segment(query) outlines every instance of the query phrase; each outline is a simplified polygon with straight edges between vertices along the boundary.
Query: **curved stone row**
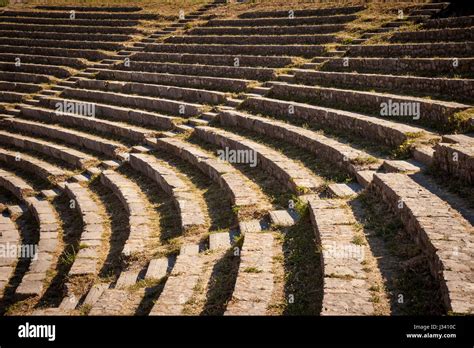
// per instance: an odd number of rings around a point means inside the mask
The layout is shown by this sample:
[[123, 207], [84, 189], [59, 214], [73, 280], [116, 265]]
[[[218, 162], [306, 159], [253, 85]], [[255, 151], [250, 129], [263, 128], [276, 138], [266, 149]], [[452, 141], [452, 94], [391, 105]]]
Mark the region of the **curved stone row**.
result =
[[181, 227], [184, 232], [190, 230], [202, 228], [206, 222], [205, 214], [199, 204], [197, 198], [187, 183], [180, 178], [178, 174], [171, 166], [167, 166], [164, 162], [151, 155], [143, 154], [130, 154], [129, 161], [131, 167], [155, 181], [166, 193], [172, 197], [178, 210], [181, 222]]
[[15, 152], [3, 149], [0, 148], [0, 161], [14, 167], [19, 168], [35, 175], [45, 180], [53, 183], [62, 182], [72, 174], [54, 165], [24, 153]]
[[308, 200], [310, 214], [314, 230], [322, 251], [322, 265], [324, 277], [324, 289], [321, 315], [374, 315], [374, 308], [369, 289], [371, 285], [367, 280], [367, 276], [363, 270], [363, 263], [367, 249], [352, 243], [356, 235], [355, 218], [349, 214], [347, 205], [341, 200], [324, 200], [313, 197]]
[[172, 154], [189, 162], [211, 178], [227, 191], [234, 205], [248, 212], [261, 212], [266, 211], [271, 208], [263, 194], [255, 190], [252, 184], [235, 169], [229, 164], [223, 161], [219, 161], [216, 157], [206, 152], [195, 146], [176, 138], [160, 138], [147, 144], [159, 150], [163, 150]]
[[136, 253], [144, 252], [147, 240], [150, 236], [150, 222], [146, 207], [140, 188], [130, 180], [123, 176], [111, 170], [105, 170], [100, 175], [100, 180], [102, 184], [112, 190], [115, 195], [119, 198], [128, 214], [129, 220], [129, 228], [130, 232], [122, 252], [126, 256]]
[[243, 150], [256, 155], [255, 163], [244, 163], [250, 165], [261, 166], [262, 170], [266, 171], [270, 174], [273, 175], [289, 188], [299, 194], [318, 191], [323, 184], [322, 179], [314, 175], [306, 168], [280, 153], [264, 145], [226, 131], [210, 127], [196, 127], [194, 133], [199, 137], [206, 141], [219, 146], [225, 149], [239, 150]]
[[115, 158], [120, 154], [126, 152], [127, 148], [123, 145], [115, 141], [108, 140], [83, 132], [60, 127], [56, 125], [42, 123], [16, 118], [3, 120], [10, 128], [19, 131], [50, 139], [54, 139], [68, 144], [73, 145]]
[[69, 276], [92, 274], [97, 274], [99, 254], [99, 249], [101, 245], [104, 231], [104, 222], [103, 218], [100, 214], [100, 208], [91, 196], [87, 188], [78, 183], [66, 183], [64, 190], [79, 213], [83, 224], [80, 239], [80, 247], [77, 253], [74, 261], [69, 271]]
[[471, 224], [461, 216], [445, 202], [437, 196], [421, 186], [404, 174], [394, 173], [376, 173], [370, 188], [391, 206], [392, 210], [400, 217], [407, 230], [429, 259], [429, 266], [433, 276], [439, 281], [446, 309], [455, 313], [472, 313], [474, 309], [474, 291], [472, 280], [473, 271], [472, 266], [473, 255], [470, 246], [473, 242], [474, 230]]
[[45, 155], [65, 162], [77, 168], [86, 168], [97, 163], [97, 159], [93, 157], [77, 150], [71, 149], [67, 147], [38, 139], [9, 132], [4, 131], [0, 131], [0, 143], [14, 146], [26, 150], [36, 151]]
[[43, 292], [45, 283], [48, 277], [48, 271], [57, 263], [57, 257], [59, 241], [59, 232], [60, 228], [55, 211], [49, 202], [32, 196], [34, 192], [33, 188], [27, 183], [13, 174], [4, 170], [0, 170], [0, 185], [16, 196], [20, 201], [25, 202], [35, 218], [39, 226], [39, 241], [34, 251], [34, 255], [28, 255], [32, 258], [28, 270], [23, 277], [20, 284], [15, 291], [18, 296], [38, 296]]
[[381, 165], [373, 162], [371, 165], [368, 160], [372, 157], [363, 151], [355, 149], [348, 145], [310, 130], [299, 127], [283, 122], [274, 120], [266, 117], [256, 116], [246, 113], [231, 111], [223, 111], [219, 113], [218, 120], [220, 124], [247, 129], [252, 131], [289, 142], [297, 146], [310, 151], [316, 155], [347, 171], [354, 176], [357, 171], [376, 169]]
[[21, 244], [21, 240], [19, 232], [13, 221], [10, 218], [0, 214], [0, 245], [4, 251], [4, 254], [0, 258], [0, 297], [4, 292], [5, 288], [10, 280], [14, 273], [16, 263], [19, 258], [17, 254], [13, 254], [9, 255], [5, 251], [10, 250], [14, 250], [18, 251]]

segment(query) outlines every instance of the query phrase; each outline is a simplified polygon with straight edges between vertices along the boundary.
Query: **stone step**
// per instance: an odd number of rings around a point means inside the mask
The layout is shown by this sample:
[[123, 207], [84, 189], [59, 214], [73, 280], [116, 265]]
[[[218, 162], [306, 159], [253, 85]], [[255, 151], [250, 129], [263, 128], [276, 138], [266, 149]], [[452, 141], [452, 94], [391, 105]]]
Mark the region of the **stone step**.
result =
[[374, 117], [352, 112], [316, 106], [295, 102], [284, 101], [275, 99], [259, 97], [246, 98], [240, 108], [257, 113], [261, 113], [276, 116], [284, 119], [297, 118], [305, 121], [318, 127], [322, 127], [333, 130], [338, 129], [341, 131], [351, 133], [364, 138], [369, 134], [371, 141], [375, 143], [379, 142], [393, 147], [401, 145], [406, 141], [415, 137], [427, 137], [431, 135], [423, 129]]
[[78, 49], [105, 50], [113, 51], [114, 50], [119, 50], [123, 48], [122, 44], [114, 42], [104, 42], [106, 41], [93, 42], [91, 41], [87, 42], [68, 40], [37, 39], [21, 38], [10, 38], [0, 37], [0, 44], [10, 46], [25, 46], [40, 47], [55, 48]]
[[[6, 216], [0, 215], [0, 245], [4, 246], [7, 245], [11, 247], [15, 247], [19, 248], [21, 244], [21, 239], [20, 234], [13, 220]], [[14, 275], [15, 268], [17, 261], [18, 261], [16, 257], [9, 257], [3, 256], [0, 262], [0, 295], [3, 295], [5, 288], [9, 282], [10, 278]]]
[[423, 164], [428, 167], [429, 167], [433, 164], [434, 150], [432, 147], [426, 146], [418, 146], [412, 149], [412, 155], [415, 160]]
[[365, 73], [377, 73], [391, 75], [403, 75], [408, 73], [411, 75], [431, 77], [437, 76], [470, 75], [474, 73], [474, 58], [457, 58], [458, 66], [453, 66], [453, 58], [384, 58], [380, 57], [376, 58], [349, 58], [331, 58], [323, 65], [322, 69], [326, 71], [339, 71]]
[[321, 63], [306, 63], [301, 66], [302, 69], [316, 69], [320, 67], [321, 65]]
[[0, 143], [2, 144], [15, 146], [15, 147], [30, 151], [34, 151], [67, 163], [77, 168], [81, 168], [83, 169], [96, 163], [97, 159], [85, 153], [60, 145], [34, 138], [5, 131], [0, 130]]
[[423, 23], [421, 27], [428, 29], [454, 28], [465, 28], [474, 26], [474, 16], [457, 16], [455, 17], [439, 18], [435, 19], [431, 19]]
[[361, 170], [357, 172], [356, 173], [356, 177], [357, 181], [363, 188], [367, 188], [373, 180], [374, 175], [376, 172], [372, 170]]
[[86, 175], [92, 178], [93, 177], [98, 175], [102, 172], [101, 171], [98, 167], [88, 167], [86, 171]]
[[369, 161], [370, 156], [363, 151], [355, 149], [347, 144], [338, 141], [316, 132], [279, 121], [246, 113], [233, 111], [222, 111], [219, 115], [219, 121], [222, 125], [243, 128], [278, 139], [284, 140], [313, 153], [317, 156], [354, 176], [358, 170], [376, 169], [380, 167], [381, 163]]
[[24, 275], [20, 283], [15, 292], [17, 296], [22, 297], [36, 296], [41, 294], [45, 288], [45, 281], [47, 280], [49, 272], [54, 269], [58, 261], [59, 247], [59, 234], [60, 224], [56, 212], [51, 204], [46, 200], [41, 200], [35, 197], [30, 197], [25, 200], [30, 211], [31, 211], [39, 226], [39, 234], [40, 238], [36, 252], [36, 257], [32, 259], [27, 272]]
[[[157, 132], [144, 128], [116, 121], [111, 121], [85, 116], [78, 116], [74, 114], [64, 113], [56, 114], [56, 110], [43, 107], [22, 107], [22, 116], [39, 121], [50, 123], [56, 123], [64, 126], [68, 126], [81, 129], [89, 129], [99, 133], [116, 136], [132, 140], [133, 141], [141, 141], [144, 139], [157, 134]], [[48, 99], [52, 106], [57, 102], [59, 102], [63, 99], [55, 98]]]
[[350, 14], [352, 15], [319, 16], [313, 17], [300, 17], [292, 19], [290, 18], [265, 18], [233, 19], [213, 19], [208, 22], [206, 26], [213, 27], [227, 27], [232, 26], [247, 27], [270, 26], [289, 26], [306, 25], [329, 24], [335, 24], [346, 23], [356, 19], [356, 15]]
[[409, 57], [413, 58], [432, 57], [472, 57], [474, 54], [474, 42], [452, 42], [442, 43], [438, 42], [436, 43], [420, 43], [394, 44], [352, 45], [349, 47], [348, 56], [353, 57]]
[[227, 98], [225, 105], [236, 108], [244, 101], [241, 99], [231, 98]]
[[99, 284], [94, 284], [90, 289], [83, 303], [83, 306], [93, 306], [98, 300], [104, 292], [105, 290], [109, 288], [110, 284], [102, 283], [97, 283]]
[[122, 163], [118, 161], [114, 160], [110, 160], [106, 161], [103, 161], [100, 166], [105, 170], [114, 170], [118, 169], [121, 165]]
[[[156, 127], [162, 129], [172, 129], [177, 118], [173, 116], [164, 115], [156, 112], [152, 112], [135, 109], [132, 110], [125, 105], [124, 107], [100, 103], [96, 102], [92, 103], [87, 103], [89, 98], [94, 98], [95, 94], [106, 102], [111, 98], [117, 97], [117, 95], [110, 96], [105, 93], [83, 90], [76, 90], [70, 91], [68, 88], [61, 96], [68, 96], [79, 97], [83, 100], [71, 99], [65, 99], [58, 97], [43, 98], [42, 105], [49, 107], [54, 107], [58, 103], [63, 104], [66, 102], [74, 103], [72, 105], [86, 106], [93, 105], [94, 117], [100, 117], [110, 121], [127, 122], [132, 122], [144, 127]], [[174, 101], [168, 103], [168, 100], [160, 99], [158, 100], [165, 109], [175, 108], [176, 104], [187, 106], [187, 103], [180, 104]], [[128, 103], [133, 103], [134, 98], [127, 96]], [[133, 129], [134, 128], [139, 131], [141, 128], [138, 126], [129, 126]], [[143, 129], [142, 132], [150, 132]]]
[[257, 86], [259, 87], [254, 87], [250, 89], [250, 93], [257, 94], [263, 96], [267, 95], [269, 93], [270, 89], [271, 88], [265, 87]]
[[384, 168], [386, 172], [403, 173], [408, 174], [412, 174], [417, 173], [425, 169], [423, 165], [422, 164], [412, 160], [405, 161], [403, 160], [385, 160], [383, 164], [383, 168]]
[[62, 192], [57, 189], [50, 189], [48, 190], [43, 190], [40, 192], [40, 196], [43, 198], [50, 200], [53, 199], [59, 195]]
[[445, 142], [447, 137], [443, 137], [443, 141], [435, 145], [433, 155], [433, 164], [438, 168], [452, 176], [459, 179], [468, 185], [472, 185], [474, 182], [474, 141], [468, 142]]
[[61, 57], [80, 58], [86, 59], [90, 60], [95, 61], [108, 58], [108, 54], [100, 50], [81, 48], [83, 49], [79, 49], [56, 47], [52, 47], [48, 45], [44, 47], [36, 47], [30, 43], [23, 46], [18, 45], [0, 46], [0, 53], [21, 54], [25, 54]]
[[131, 150], [132, 153], [144, 153], [142, 154], [148, 153], [152, 150], [151, 148], [147, 146], [137, 145], [132, 147]]
[[[15, 82], [5, 81], [0, 81], [0, 87], [2, 91], [8, 91], [24, 93], [35, 93], [42, 89], [41, 88], [41, 87], [34, 84], [26, 83]], [[0, 65], [1, 67], [1, 62]]]
[[22, 72], [8, 72], [0, 71], [0, 77], [1, 81], [5, 81], [36, 84], [47, 83], [51, 83], [51, 77], [46, 75], [35, 74]]
[[146, 203], [141, 190], [139, 186], [124, 176], [117, 173], [111, 170], [105, 170], [100, 175], [100, 182], [114, 193], [121, 202], [127, 212], [129, 224], [130, 232], [122, 251], [122, 255], [127, 256], [137, 253], [143, 252], [151, 233], [151, 222], [146, 209]]
[[146, 274], [145, 275], [145, 280], [159, 280], [165, 277], [169, 272], [173, 264], [172, 260], [169, 258], [164, 257], [162, 258], [156, 259], [152, 259], [149, 263]]
[[274, 285], [273, 262], [275, 240], [272, 233], [246, 233], [241, 252], [241, 258], [234, 290], [226, 309], [225, 315], [265, 315], [272, 296]]
[[233, 66], [235, 67], [238, 62], [238, 66], [247, 67], [257, 67], [280, 68], [293, 63], [292, 57], [282, 57], [243, 55], [217, 55], [203, 54], [181, 53], [165, 53], [139, 52], [134, 54], [131, 58], [136, 61], [161, 62], [165, 62], [187, 64], [194, 64], [226, 66]]
[[126, 70], [132, 69], [138, 71], [150, 72], [200, 76], [221, 77], [261, 80], [273, 79], [275, 76], [273, 69], [266, 68], [250, 67], [219, 66], [215, 65], [186, 64], [176, 63], [162, 63], [148, 62], [130, 61], [130, 67], [119, 65], [115, 65], [115, 69]]
[[78, 174], [70, 178], [71, 182], [76, 183], [87, 184], [90, 180], [91, 179], [87, 176], [82, 174]]
[[91, 274], [96, 274], [98, 270], [98, 263], [100, 256], [100, 249], [105, 231], [103, 218], [100, 214], [100, 208], [92, 196], [89, 190], [78, 183], [67, 183], [65, 187], [65, 191], [73, 204], [74, 208], [79, 212], [83, 224], [82, 231], [80, 238], [80, 243], [81, 247], [77, 254], [69, 271], [69, 276], [73, 276]]
[[346, 26], [343, 24], [322, 24], [318, 25], [307, 25], [285, 26], [269, 26], [247, 27], [236, 26], [224, 27], [201, 27], [195, 28], [187, 32], [186, 34], [199, 36], [214, 35], [296, 35], [301, 34], [305, 35], [316, 34], [328, 34], [337, 32], [343, 30]]
[[391, 91], [405, 95], [426, 95], [442, 97], [457, 101], [470, 100], [470, 89], [474, 84], [474, 79], [461, 79], [435, 78], [408, 76], [400, 76], [376, 74], [363, 74], [357, 73], [335, 72], [315, 71], [294, 69], [296, 82], [301, 84], [312, 85], [318, 85], [331, 87], [350, 88], [359, 88], [366, 90], [375, 89], [379, 91]]
[[368, 40], [364, 38], [355, 38], [357, 39], [352, 39], [350, 43], [348, 44], [351, 45], [358, 45], [362, 44], [366, 41]]
[[[77, 88], [96, 90], [125, 94], [130, 94], [142, 96], [148, 96], [158, 98], [162, 98], [170, 100], [176, 100], [188, 102], [197, 107], [197, 103], [208, 104], [220, 104], [224, 103], [226, 95], [222, 92], [211, 91], [207, 91], [203, 89], [199, 89], [150, 84], [131, 82], [118, 82], [102, 80], [81, 80], [76, 84]], [[179, 104], [185, 106], [188, 104]], [[166, 100], [161, 103], [165, 104]], [[180, 116], [184, 115], [182, 112]], [[166, 109], [165, 112], [170, 110]]]
[[110, 70], [100, 70], [97, 77], [98, 79], [109, 80], [131, 81], [132, 82], [155, 84], [176, 86], [209, 90], [213, 90], [229, 92], [240, 92], [246, 89], [248, 85], [251, 81], [242, 79], [235, 79], [216, 77], [196, 76], [162, 73], [155, 73], [141, 72], [137, 74], [133, 72]]
[[231, 233], [225, 232], [220, 232], [216, 233], [211, 233], [209, 236], [209, 250], [222, 250], [222, 249], [226, 250], [230, 248], [233, 244], [233, 240], [234, 234], [230, 232]]
[[336, 183], [328, 185], [327, 191], [330, 197], [339, 198], [346, 198], [353, 197], [357, 196], [360, 191], [362, 190], [362, 186], [361, 186], [357, 183], [343, 184], [345, 183]]
[[135, 27], [128, 27], [110, 26], [112, 27], [104, 26], [79, 26], [66, 24], [64, 25], [60, 25], [54, 24], [46, 25], [23, 23], [2, 23], [2, 30], [12, 30], [28, 32], [46, 32], [69, 33], [86, 33], [109, 34], [121, 34], [125, 35], [136, 34], [140, 33], [139, 28]]
[[63, 40], [82, 41], [87, 42], [97, 42], [102, 41], [117, 42], [121, 42], [130, 40], [131, 36], [126, 35], [114, 34], [107, 34], [85, 33], [56, 33], [58, 32], [23, 31], [19, 32], [15, 30], [12, 31], [0, 29], [0, 37], [6, 37], [26, 39], [30, 39]]
[[264, 145], [226, 131], [210, 127], [196, 127], [194, 133], [198, 137], [212, 144], [219, 146], [227, 151], [229, 148], [235, 151], [242, 150], [247, 151], [247, 162], [240, 163], [249, 165], [253, 167], [260, 165], [261, 169], [268, 172], [268, 174], [272, 175], [284, 185], [297, 194], [301, 194], [309, 192], [316, 192], [321, 189], [323, 183], [322, 179], [314, 175], [306, 168], [282, 154]]
[[[23, 104], [25, 104], [33, 106], [38, 106], [39, 104], [39, 100], [35, 99], [27, 99], [23, 101]], [[20, 100], [22, 99], [18, 100], [16, 101], [18, 102], [22, 101]], [[4, 95], [8, 94], [6, 93], [8, 92], [4, 93]]]
[[[309, 200], [310, 215], [316, 237], [320, 242], [320, 246], [323, 251], [322, 258], [324, 277], [323, 281], [324, 285], [321, 315], [373, 315], [375, 311], [374, 306], [369, 289], [371, 285], [368, 280], [363, 264], [365, 253], [371, 252], [362, 246], [355, 245], [353, 241], [358, 233], [354, 217], [348, 212], [349, 208], [344, 201], [335, 199], [323, 200], [314, 197]], [[352, 253], [344, 253], [346, 257], [341, 257], [340, 253], [350, 249]]]
[[58, 91], [52, 90], [43, 90], [39, 93], [42, 95], [49, 96], [53, 96], [58, 94]]
[[54, 125], [49, 125], [38, 122], [15, 118], [2, 121], [12, 129], [45, 138], [58, 140], [63, 142], [109, 156], [116, 157], [118, 153], [124, 152], [126, 149], [122, 144], [109, 140], [105, 140], [100, 137], [94, 136], [88, 133], [72, 130]]
[[[152, 20], [160, 18], [157, 14], [135, 13], [131, 13], [105, 12], [101, 9], [96, 12], [91, 12], [75, 11], [75, 20], [80, 19], [103, 19], [107, 20], [110, 19], [117, 20], [118, 24], [122, 23], [119, 21], [125, 19], [128, 20]], [[69, 11], [56, 10], [52, 11], [43, 11], [21, 10], [6, 10], [0, 15], [0, 19], [4, 17], [37, 18], [48, 18], [71, 19], [71, 12]]]
[[208, 126], [209, 124], [210, 123], [206, 120], [201, 119], [197, 118], [192, 118], [188, 120], [188, 123], [192, 126]]
[[[71, 20], [68, 14], [67, 18], [42, 18], [28, 17], [0, 16], [0, 23], [16, 23], [29, 24], [52, 25], [71, 25]], [[124, 27], [130, 27], [137, 26], [140, 22], [136, 20], [128, 20], [106, 19], [75, 19], [73, 23], [75, 27], [76, 26], [87, 26]]]
[[3, 149], [0, 149], [0, 161], [3, 163], [16, 168], [21, 169], [31, 174], [48, 182], [53, 183], [59, 181], [63, 181], [72, 174], [61, 168], [27, 154], [16, 151], [11, 151]]
[[276, 210], [274, 211], [270, 211], [269, 214], [270, 221], [273, 226], [278, 227], [290, 227], [296, 224], [296, 223], [298, 219], [299, 218], [297, 213], [293, 210]]
[[414, 42], [447, 42], [474, 41], [474, 28], [456, 28], [452, 29], [450, 28], [448, 29], [422, 30], [414, 31], [409, 31], [397, 32], [392, 35], [389, 42], [397, 42], [401, 43]]
[[111, 316], [127, 315], [129, 316], [134, 315], [140, 304], [144, 295], [144, 290], [140, 290], [135, 292], [131, 292], [121, 289], [105, 289], [90, 310], [89, 315], [92, 316], [102, 316], [106, 315]]
[[20, 116], [18, 115], [22, 112], [18, 109], [8, 109], [3, 111], [2, 111], [7, 118], [13, 117], [16, 116]]
[[155, 156], [144, 154], [130, 154], [129, 161], [130, 165], [136, 170], [148, 177], [157, 183], [161, 189], [171, 196], [176, 207], [181, 221], [181, 228], [183, 232], [191, 230], [196, 231], [203, 228], [206, 223], [206, 215], [199, 204], [200, 201], [196, 192], [194, 192], [188, 183], [182, 179], [176, 170], [172, 167], [159, 160]]
[[290, 83], [294, 82], [294, 80], [295, 76], [291, 74], [280, 74], [282, 75], [278, 75], [277, 80], [280, 81]]
[[217, 113], [213, 112], [204, 112], [206, 113], [201, 114], [201, 118], [210, 122], [211, 121], [213, 121], [218, 115]]
[[158, 299], [155, 303], [149, 315], [182, 315], [185, 304], [192, 298], [195, 286], [196, 287], [204, 265], [202, 256], [197, 253], [185, 253], [179, 255], [176, 260], [176, 262], [166, 282], [165, 286]]
[[139, 277], [140, 270], [133, 269], [133, 270], [122, 271], [119, 277], [116, 282], [115, 287], [115, 289], [125, 289], [129, 287], [134, 285]]
[[439, 12], [439, 9], [416, 9], [411, 11], [410, 12], [410, 16], [432, 16], [438, 12]]
[[170, 153], [190, 163], [220, 185], [226, 192], [229, 196], [233, 205], [239, 208], [237, 213], [244, 214], [250, 211], [254, 214], [256, 212], [269, 210], [270, 206], [261, 192], [256, 189], [254, 185], [232, 166], [199, 148], [184, 141], [176, 138], [160, 138], [148, 144], [158, 150]]
[[[178, 116], [187, 117], [195, 116], [201, 112], [202, 106], [198, 104], [161, 98], [160, 99], [143, 96], [131, 95], [123, 93], [105, 91], [69, 88], [63, 91], [60, 97], [95, 102], [95, 109], [97, 114], [105, 113], [107, 106], [98, 104], [99, 103], [112, 104], [128, 108], [133, 107], [150, 111], [163, 112]], [[156, 115], [156, 119], [161, 118], [163, 129], [168, 129], [172, 127], [173, 123], [171, 118], [166, 116]], [[108, 106], [109, 109], [115, 106]]]
[[194, 128], [192, 125], [178, 124], [174, 129], [176, 132], [184, 134], [188, 134], [192, 132]]
[[142, 7], [130, 6], [114, 6], [110, 7], [96, 6], [68, 6], [46, 5], [35, 6], [35, 8], [40, 10], [63, 11], [68, 11], [91, 12], [137, 12], [142, 10]]
[[145, 51], [153, 52], [184, 53], [209, 54], [235, 54], [271, 56], [298, 56], [310, 58], [316, 56], [321, 56], [325, 54], [324, 45], [229, 45], [189, 44], [185, 45], [177, 44], [148, 44]]
[[330, 50], [326, 52], [326, 55], [329, 57], [341, 57], [345, 55], [346, 54], [346, 50], [342, 49], [333, 49], [335, 50]]
[[18, 217], [19, 217], [26, 212], [27, 212], [28, 209], [26, 205], [22, 204], [18, 205], [7, 205], [6, 208], [7, 213], [8, 211], [9, 216], [12, 221], [16, 221]]
[[[338, 7], [326, 8], [310, 9], [294, 10], [290, 13], [293, 14], [296, 19], [300, 17], [305, 17], [322, 16], [333, 15], [350, 14], [364, 10], [366, 8], [363, 6], [349, 6], [345, 7]], [[277, 11], [256, 11], [246, 12], [240, 15], [239, 14], [239, 18], [262, 18], [269, 17], [273, 18], [282, 17], [289, 17], [289, 11], [281, 10]]]
[[240, 221], [239, 224], [239, 230], [241, 235], [244, 235], [248, 233], [256, 233], [261, 232], [268, 229], [269, 226], [266, 226], [264, 221], [263, 220], [251, 219], [253, 220]]
[[60, 81], [57, 85], [52, 87], [51, 89], [57, 91], [62, 91], [66, 88], [64, 87], [71, 87], [75, 86], [76, 82], [77, 81], [66, 80], [62, 80], [64, 81]]
[[471, 134], [448, 134], [442, 135], [442, 142], [454, 144], [473, 145], [474, 143], [474, 134], [470, 133]]
[[253, 36], [243, 35], [227, 35], [183, 36], [172, 36], [164, 41], [168, 43], [189, 44], [208, 44], [231, 45], [293, 45], [297, 44], [304, 45], [314, 45], [334, 43], [338, 41], [337, 37], [331, 34], [291, 35], [286, 34], [284, 35], [257, 35]]
[[10, 92], [4, 91], [0, 96], [0, 102], [9, 103], [19, 103], [23, 101], [25, 103], [35, 103], [32, 101], [28, 100], [24, 100], [27, 96], [27, 94], [23, 93]]
[[[399, 116], [409, 119], [412, 124], [411, 119], [415, 120], [420, 124], [430, 126], [436, 129], [444, 129], [447, 127], [451, 127], [452, 117], [455, 113], [463, 111], [471, 107], [469, 105], [452, 102], [447, 102], [422, 98], [401, 96], [394, 94], [360, 91], [334, 88], [315, 86], [308, 86], [296, 85], [274, 82], [269, 94], [272, 98], [299, 101], [317, 100], [317, 106], [335, 107], [349, 111], [358, 111], [368, 114], [389, 119], [397, 115], [382, 114], [384, 104], [388, 111], [393, 106], [399, 108], [400, 105], [410, 106], [416, 104], [416, 109], [411, 110], [411, 115], [408, 108], [404, 111], [400, 109]], [[412, 132], [417, 132], [414, 128]]]
[[372, 183], [372, 189], [380, 198], [384, 200], [401, 219], [408, 233], [413, 236], [415, 241], [428, 257], [430, 269], [433, 276], [439, 282], [446, 310], [454, 313], [463, 314], [474, 313], [474, 300], [470, 294], [472, 284], [469, 279], [472, 272], [472, 256], [468, 245], [473, 242], [473, 230], [472, 225], [440, 198], [423, 187], [406, 175], [397, 173], [376, 173]]

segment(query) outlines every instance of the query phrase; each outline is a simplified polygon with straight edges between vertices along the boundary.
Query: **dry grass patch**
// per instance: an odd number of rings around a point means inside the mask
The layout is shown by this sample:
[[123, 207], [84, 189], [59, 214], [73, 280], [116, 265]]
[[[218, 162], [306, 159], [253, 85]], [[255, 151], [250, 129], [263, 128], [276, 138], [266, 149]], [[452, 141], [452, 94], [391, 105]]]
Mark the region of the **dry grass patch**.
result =
[[144, 13], [153, 13], [158, 14], [167, 19], [173, 20], [179, 18], [179, 11], [182, 10], [187, 14], [192, 12], [207, 4], [213, 2], [210, 0], [136, 0], [132, 2], [125, 0], [55, 0], [53, 5], [50, 0], [31, 0], [26, 4], [11, 5], [11, 7], [32, 7], [40, 5], [69, 6], [100, 7], [107, 7], [122, 6], [126, 7], [133, 6], [137, 6], [142, 8]]
[[238, 3], [236, 2], [228, 4], [224, 7], [218, 8], [210, 12], [221, 17], [233, 18], [247, 12], [258, 11], [279, 11], [286, 10], [284, 11], [296, 10], [311, 9], [328, 8], [360, 5], [364, 3], [363, 1], [335, 1], [327, 2], [315, 0], [274, 0], [270, 1], [266, 0], [250, 0], [243, 3]]

